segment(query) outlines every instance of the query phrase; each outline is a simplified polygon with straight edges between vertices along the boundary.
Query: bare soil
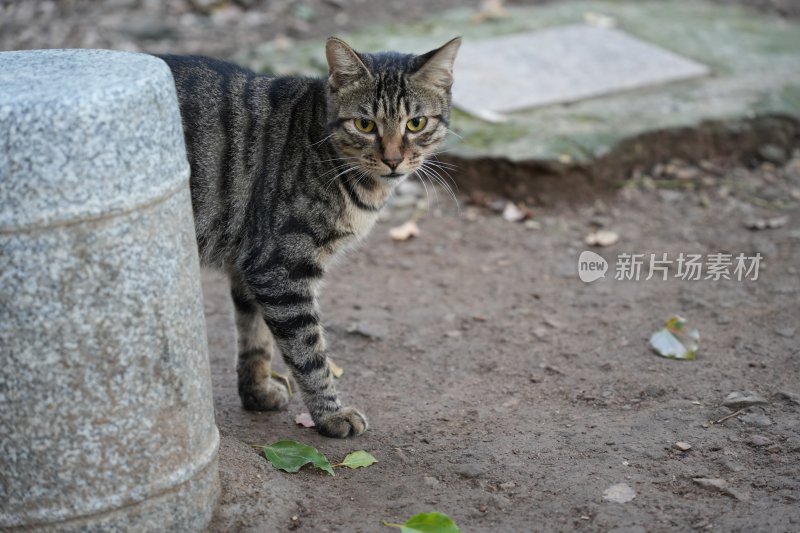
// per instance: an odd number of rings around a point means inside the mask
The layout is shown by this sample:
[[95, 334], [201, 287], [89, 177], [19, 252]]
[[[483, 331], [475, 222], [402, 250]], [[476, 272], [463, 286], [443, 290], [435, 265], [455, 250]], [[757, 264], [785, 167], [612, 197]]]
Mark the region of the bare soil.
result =
[[[799, 393], [800, 241], [800, 157], [782, 169], [766, 162], [753, 170], [738, 164], [704, 163], [702, 168], [672, 164], [637, 172], [625, 189], [586, 205], [539, 206], [529, 224], [508, 222], [489, 208], [474, 206], [461, 197], [461, 212], [438, 190], [439, 201], [420, 219], [421, 237], [405, 242], [392, 242], [386, 231], [410, 215], [396, 207], [362, 247], [329, 274], [322, 304], [332, 358], [346, 370], [338, 385], [347, 401], [365, 410], [372, 427], [362, 438], [331, 441], [293, 423], [304, 407], [297, 396], [285, 413], [251, 413], [241, 410], [235, 387], [233, 320], [225, 280], [210, 272], [204, 279], [217, 419], [223, 438], [220, 462], [223, 496], [211, 531], [381, 531], [383, 520], [400, 523], [415, 513], [436, 510], [449, 514], [466, 531], [797, 531], [800, 527], [800, 406], [781, 393]], [[614, 260], [619, 252], [649, 253], [761, 253], [764, 258], [757, 281], [614, 280]], [[289, 438], [314, 445], [335, 461], [357, 448], [371, 452], [380, 462], [361, 471], [338, 470], [335, 479], [310, 469], [292, 475], [275, 470], [249, 443], [267, 443]], [[666, 360], [652, 353], [647, 340], [675, 312], [686, 316], [703, 339], [697, 361]], [[606, 279], [588, 285], [577, 278], [577, 261], [586, 234], [599, 224], [620, 234], [619, 244], [596, 250], [611, 262]], [[714, 424], [734, 411], [721, 405], [727, 394], [740, 390], [755, 390], [770, 402]], [[755, 232], [744, 228], [748, 218], [789, 215], [788, 225]], [[637, 494], [625, 504], [603, 501], [604, 489], [626, 482]], [[693, 478], [723, 478], [733, 495], [699, 486]], [[678, 440], [691, 444], [689, 452], [674, 448]]]

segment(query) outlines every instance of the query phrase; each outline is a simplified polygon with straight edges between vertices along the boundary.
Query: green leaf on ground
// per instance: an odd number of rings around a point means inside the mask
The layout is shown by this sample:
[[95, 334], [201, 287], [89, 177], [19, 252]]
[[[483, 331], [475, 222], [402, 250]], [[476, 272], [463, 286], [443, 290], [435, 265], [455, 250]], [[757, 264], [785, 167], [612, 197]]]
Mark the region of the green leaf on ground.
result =
[[650, 345], [658, 355], [666, 358], [688, 360], [695, 360], [700, 340], [699, 332], [695, 329], [689, 331], [686, 327], [686, 319], [676, 315], [670, 318], [667, 323], [665, 328], [658, 331], [651, 336], [650, 341]]
[[429, 513], [421, 513], [413, 516], [403, 524], [396, 524], [384, 522], [384, 525], [401, 529], [401, 533], [461, 533], [460, 529], [453, 520], [443, 513], [435, 512]]
[[353, 469], [363, 467], [367, 467], [378, 461], [372, 455], [365, 451], [360, 450], [348, 454], [340, 463], [334, 466], [344, 466]]
[[263, 451], [267, 459], [277, 468], [292, 473], [297, 472], [300, 468], [309, 463], [327, 472], [332, 476], [335, 475], [331, 464], [327, 458], [314, 447], [290, 440], [282, 440], [263, 447]]

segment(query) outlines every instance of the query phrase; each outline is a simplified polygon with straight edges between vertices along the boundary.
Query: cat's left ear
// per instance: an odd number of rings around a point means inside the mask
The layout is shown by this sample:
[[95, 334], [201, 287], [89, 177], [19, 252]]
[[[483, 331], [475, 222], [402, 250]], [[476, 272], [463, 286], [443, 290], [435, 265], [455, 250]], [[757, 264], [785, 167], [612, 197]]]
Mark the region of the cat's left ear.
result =
[[326, 56], [329, 67], [329, 84], [335, 90], [343, 86], [357, 81], [364, 78], [370, 78], [371, 74], [359, 55], [355, 50], [342, 40], [331, 36], [326, 43]]
[[462, 41], [461, 36], [451, 40], [441, 47], [418, 57], [422, 62], [422, 66], [412, 75], [412, 79], [449, 89], [452, 85], [453, 81], [453, 65]]

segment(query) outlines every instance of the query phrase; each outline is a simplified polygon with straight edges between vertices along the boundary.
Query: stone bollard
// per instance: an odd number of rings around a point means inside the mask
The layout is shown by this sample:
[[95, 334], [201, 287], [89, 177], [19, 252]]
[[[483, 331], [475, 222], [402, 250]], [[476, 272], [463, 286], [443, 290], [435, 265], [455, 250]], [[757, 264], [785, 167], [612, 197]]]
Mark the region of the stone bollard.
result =
[[95, 50], [57, 50], [0, 53], [0, 531], [202, 531], [210, 521], [218, 495], [217, 455], [219, 438], [214, 419], [198, 260], [188, 184], [189, 174], [177, 101], [170, 71], [161, 60], [147, 55]]

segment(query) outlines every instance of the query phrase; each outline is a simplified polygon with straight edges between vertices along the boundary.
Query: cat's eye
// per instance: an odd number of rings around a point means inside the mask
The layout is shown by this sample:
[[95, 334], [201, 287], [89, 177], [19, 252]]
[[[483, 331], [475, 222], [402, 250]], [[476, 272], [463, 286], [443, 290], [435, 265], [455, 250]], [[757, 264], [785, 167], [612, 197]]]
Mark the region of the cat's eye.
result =
[[354, 123], [356, 129], [364, 133], [372, 133], [375, 128], [375, 123], [374, 121], [362, 118], [355, 118]]
[[408, 121], [406, 125], [407, 129], [411, 132], [418, 132], [422, 130], [426, 126], [427, 122], [427, 117], [415, 117]]

